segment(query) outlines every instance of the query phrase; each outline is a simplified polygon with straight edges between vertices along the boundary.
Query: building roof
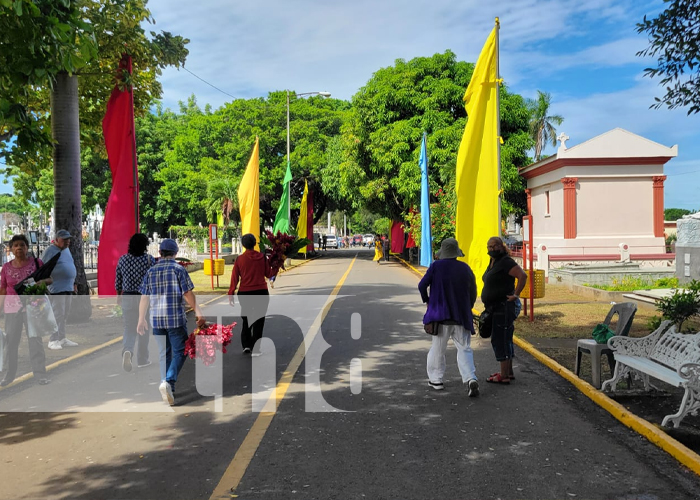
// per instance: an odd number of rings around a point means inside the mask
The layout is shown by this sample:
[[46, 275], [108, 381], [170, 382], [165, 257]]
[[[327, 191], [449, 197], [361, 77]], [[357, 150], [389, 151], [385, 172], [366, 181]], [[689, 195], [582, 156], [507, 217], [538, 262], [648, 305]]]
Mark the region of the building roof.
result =
[[576, 165], [624, 165], [655, 164], [662, 165], [678, 154], [678, 146], [667, 147], [621, 128], [616, 128], [569, 148], [565, 147], [568, 139], [564, 134], [560, 134], [559, 139], [563, 136], [563, 140], [556, 154], [520, 169], [520, 173], [527, 178], [565, 166]]

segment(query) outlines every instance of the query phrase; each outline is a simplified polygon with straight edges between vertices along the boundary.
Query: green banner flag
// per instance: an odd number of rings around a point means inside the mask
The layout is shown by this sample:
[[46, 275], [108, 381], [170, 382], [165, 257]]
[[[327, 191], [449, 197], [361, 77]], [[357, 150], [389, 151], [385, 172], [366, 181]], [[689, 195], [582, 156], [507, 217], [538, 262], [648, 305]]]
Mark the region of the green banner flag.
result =
[[281, 199], [280, 205], [277, 212], [273, 226], [273, 234], [277, 234], [279, 232], [289, 234], [290, 222], [289, 218], [290, 202], [290, 184], [292, 177], [290, 165], [288, 161], [286, 172], [283, 181], [283, 193]]

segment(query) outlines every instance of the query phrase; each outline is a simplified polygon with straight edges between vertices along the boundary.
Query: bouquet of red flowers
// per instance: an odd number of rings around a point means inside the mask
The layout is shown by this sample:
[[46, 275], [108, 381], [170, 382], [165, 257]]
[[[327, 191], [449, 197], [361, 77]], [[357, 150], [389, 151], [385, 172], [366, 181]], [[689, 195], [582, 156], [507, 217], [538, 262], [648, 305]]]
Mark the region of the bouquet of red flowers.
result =
[[[223, 353], [227, 352], [226, 347], [230, 344], [233, 334], [233, 329], [237, 323], [233, 323], [229, 325], [210, 324], [194, 330], [188, 338], [185, 344], [185, 354], [191, 359], [200, 358], [205, 366], [209, 366], [215, 362], [216, 356], [216, 351], [220, 349]], [[197, 348], [199, 343], [200, 350]]]
[[284, 263], [285, 259], [289, 256], [298, 253], [300, 249], [308, 245], [311, 242], [305, 238], [300, 238], [294, 235], [285, 234], [278, 231], [276, 235], [267, 229], [264, 235], [262, 235], [260, 244], [261, 250], [266, 255], [275, 274], [281, 269], [285, 270]]

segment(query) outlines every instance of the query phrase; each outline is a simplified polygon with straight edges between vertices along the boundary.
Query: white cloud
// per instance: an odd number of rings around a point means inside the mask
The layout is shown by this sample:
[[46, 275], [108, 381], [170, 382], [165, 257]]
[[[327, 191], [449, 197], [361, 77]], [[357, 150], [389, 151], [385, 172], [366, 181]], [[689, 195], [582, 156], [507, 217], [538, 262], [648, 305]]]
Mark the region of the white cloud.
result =
[[[244, 98], [263, 96], [272, 90], [329, 91], [336, 97], [348, 100], [379, 68], [392, 65], [397, 58], [407, 59], [452, 49], [460, 60], [475, 61], [496, 17], [500, 16], [501, 72], [512, 91], [534, 97], [536, 88], [553, 92], [552, 112], [566, 117], [560, 129], [569, 135], [573, 145], [618, 126], [666, 145], [679, 144], [679, 157], [667, 165], [669, 175], [684, 165], [694, 165], [700, 157], [700, 146], [694, 145], [700, 131], [700, 117], [687, 117], [684, 110], [649, 110], [649, 106], [661, 91], [656, 82], [639, 75], [648, 62], [634, 55], [647, 44], [645, 36], [635, 34], [635, 22], [664, 8], [662, 0], [514, 0], [488, 3], [476, 0], [358, 0], [351, 2], [321, 2], [317, 0], [262, 0], [257, 2], [214, 0], [194, 4], [189, 0], [151, 0], [148, 5], [158, 23], [154, 29], [170, 31], [191, 39], [186, 67], [197, 75], [229, 93]], [[172, 107], [194, 93], [200, 104], [210, 103], [215, 107], [232, 100], [183, 71], [167, 69], [162, 79], [165, 105]], [[667, 206], [678, 205], [687, 198], [700, 199], [697, 192], [698, 174], [671, 176], [667, 182]], [[591, 92], [578, 80], [583, 75], [594, 80], [595, 90]]]
[[[150, 0], [149, 7], [158, 23], [155, 28], [171, 31], [191, 39], [187, 68], [231, 94], [246, 97], [265, 95], [268, 91], [289, 88], [301, 91], [325, 89], [338, 97], [348, 99], [380, 68], [393, 64], [395, 59], [431, 55], [451, 48], [462, 60], [475, 60], [496, 16], [500, 14], [502, 54], [514, 53], [527, 70], [542, 70], [552, 56], [543, 56], [531, 48], [539, 42], [554, 41], [555, 45], [583, 31], [582, 20], [592, 18], [601, 22], [618, 21], [628, 10], [632, 0], [621, 0], [610, 6], [608, 0], [567, 1], [555, 0], [515, 0], [503, 5], [485, 5], [478, 1], [450, 0], [439, 2], [432, 0], [388, 1], [364, 0], [322, 3], [317, 0], [244, 2], [208, 1], [193, 9], [190, 0]], [[171, 105], [194, 92], [203, 100], [218, 105], [229, 99], [200, 83], [186, 73], [167, 70], [163, 79], [166, 103]], [[580, 59], [597, 63], [604, 58], [591, 51]], [[565, 65], [566, 56], [558, 56], [554, 56]], [[618, 42], [620, 52], [626, 42]]]

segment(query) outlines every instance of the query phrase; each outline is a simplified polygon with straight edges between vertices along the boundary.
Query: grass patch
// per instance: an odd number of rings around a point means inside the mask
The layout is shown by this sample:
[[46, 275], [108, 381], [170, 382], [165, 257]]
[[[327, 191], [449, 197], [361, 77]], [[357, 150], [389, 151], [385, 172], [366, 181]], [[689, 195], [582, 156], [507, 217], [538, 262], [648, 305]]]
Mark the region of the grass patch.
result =
[[[224, 292], [228, 291], [230, 283], [233, 268], [233, 264], [226, 264], [224, 267], [224, 274], [219, 276], [219, 287], [216, 286], [216, 277], [214, 277], [214, 289], [211, 288], [211, 277], [204, 274], [203, 270], [194, 271], [189, 273], [195, 287], [195, 293], [203, 293]], [[304, 259], [292, 259], [292, 267], [293, 267], [305, 261]]]
[[649, 289], [654, 289], [677, 288], [679, 284], [678, 278], [674, 277], [666, 278], [662, 278], [655, 280], [650, 280], [640, 277], [625, 276], [621, 279], [613, 279], [611, 285], [583, 284], [589, 287], [607, 291], [622, 292], [628, 292], [636, 290]]
[[[528, 317], [524, 314], [520, 316], [516, 323], [516, 334], [524, 338], [568, 338], [573, 339], [590, 338], [593, 330], [596, 325], [603, 322], [611, 307], [611, 303], [592, 301], [588, 298], [574, 293], [565, 285], [553, 284], [547, 284], [544, 299], [535, 299], [534, 312], [534, 322], [530, 322]], [[647, 325], [651, 318], [659, 314], [653, 310], [639, 307], [635, 316], [630, 332], [631, 337], [642, 337], [650, 334]], [[615, 328], [615, 319], [610, 327]]]

